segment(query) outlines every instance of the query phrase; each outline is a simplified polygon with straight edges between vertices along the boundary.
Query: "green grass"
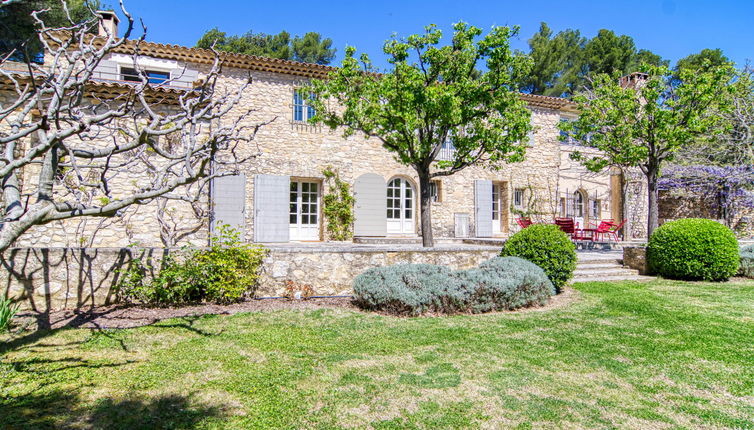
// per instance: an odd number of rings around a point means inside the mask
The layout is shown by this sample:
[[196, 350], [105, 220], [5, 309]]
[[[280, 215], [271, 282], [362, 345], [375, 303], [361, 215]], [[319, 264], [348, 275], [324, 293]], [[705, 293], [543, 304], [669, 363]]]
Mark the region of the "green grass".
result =
[[723, 428], [754, 429], [754, 283], [716, 284], [657, 281], [648, 283], [577, 283], [578, 299], [566, 306], [542, 311], [434, 318], [396, 318], [344, 310], [287, 311], [176, 319], [137, 329], [96, 331], [75, 329], [1, 337], [6, 346], [0, 346], [0, 429], [81, 428], [124, 429], [153, 428], [341, 428], [410, 429], [467, 428]]

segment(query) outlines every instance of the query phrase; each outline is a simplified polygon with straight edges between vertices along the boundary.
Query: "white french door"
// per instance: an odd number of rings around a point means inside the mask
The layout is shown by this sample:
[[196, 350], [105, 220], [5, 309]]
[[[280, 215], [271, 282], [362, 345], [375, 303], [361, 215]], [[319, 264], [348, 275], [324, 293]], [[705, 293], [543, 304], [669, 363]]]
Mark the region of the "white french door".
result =
[[387, 185], [387, 234], [416, 234], [414, 215], [414, 190], [410, 183], [406, 180], [401, 178], [395, 178]]
[[499, 184], [492, 184], [492, 231], [493, 235], [499, 235], [501, 232], [502, 220], [501, 222], [503, 208], [502, 204], [501, 193], [501, 188]]
[[290, 240], [320, 240], [319, 213], [320, 204], [319, 183], [315, 182], [290, 181], [290, 201], [289, 212]]

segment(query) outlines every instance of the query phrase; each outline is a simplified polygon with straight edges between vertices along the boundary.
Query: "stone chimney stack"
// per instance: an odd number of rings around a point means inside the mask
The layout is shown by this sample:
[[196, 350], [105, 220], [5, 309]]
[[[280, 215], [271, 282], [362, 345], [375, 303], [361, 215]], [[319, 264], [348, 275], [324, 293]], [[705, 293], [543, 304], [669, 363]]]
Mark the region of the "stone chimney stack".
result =
[[642, 87], [650, 75], [642, 72], [634, 72], [619, 79], [619, 83], [621, 87], [626, 88], [632, 88], [637, 89]]
[[113, 10], [100, 10], [96, 13], [102, 18], [99, 20], [98, 35], [106, 38], [110, 34], [117, 38], [118, 32], [118, 26], [119, 20], [117, 16]]

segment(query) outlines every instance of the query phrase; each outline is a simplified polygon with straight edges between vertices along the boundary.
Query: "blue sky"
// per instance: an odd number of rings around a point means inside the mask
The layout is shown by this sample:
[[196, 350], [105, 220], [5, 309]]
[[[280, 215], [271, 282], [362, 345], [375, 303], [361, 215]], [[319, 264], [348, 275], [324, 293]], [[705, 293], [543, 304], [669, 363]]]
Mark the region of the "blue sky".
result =
[[546, 21], [555, 32], [568, 28], [579, 29], [586, 37], [592, 37], [601, 27], [632, 36], [638, 48], [650, 49], [674, 63], [678, 59], [706, 48], [720, 48], [740, 66], [748, 60], [754, 60], [754, 0], [642, 0], [606, 1], [571, 0], [549, 1], [518, 0], [478, 1], [417, 0], [389, 1], [252, 1], [230, 0], [194, 1], [125, 0], [126, 6], [135, 17], [143, 19], [148, 28], [148, 41], [193, 46], [205, 31], [214, 27], [233, 35], [248, 31], [274, 33], [285, 30], [294, 35], [314, 30], [333, 39], [338, 54], [335, 63], [339, 63], [346, 45], [355, 45], [360, 52], [368, 52], [377, 65], [384, 65], [380, 57], [382, 43], [393, 33], [404, 35], [420, 32], [426, 24], [435, 23], [449, 35], [451, 23], [462, 20], [486, 29], [494, 25], [520, 25], [520, 37], [512, 42], [514, 48], [527, 49], [526, 41], [539, 27], [541, 21]]

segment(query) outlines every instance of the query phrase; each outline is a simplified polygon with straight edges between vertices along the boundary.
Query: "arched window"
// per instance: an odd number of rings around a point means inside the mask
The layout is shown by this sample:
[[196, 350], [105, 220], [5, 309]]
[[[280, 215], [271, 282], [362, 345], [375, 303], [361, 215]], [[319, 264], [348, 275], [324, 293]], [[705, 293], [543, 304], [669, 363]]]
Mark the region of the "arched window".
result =
[[574, 217], [580, 218], [584, 216], [584, 197], [581, 191], [575, 191], [573, 196], [574, 206], [573, 205], [574, 213]]

